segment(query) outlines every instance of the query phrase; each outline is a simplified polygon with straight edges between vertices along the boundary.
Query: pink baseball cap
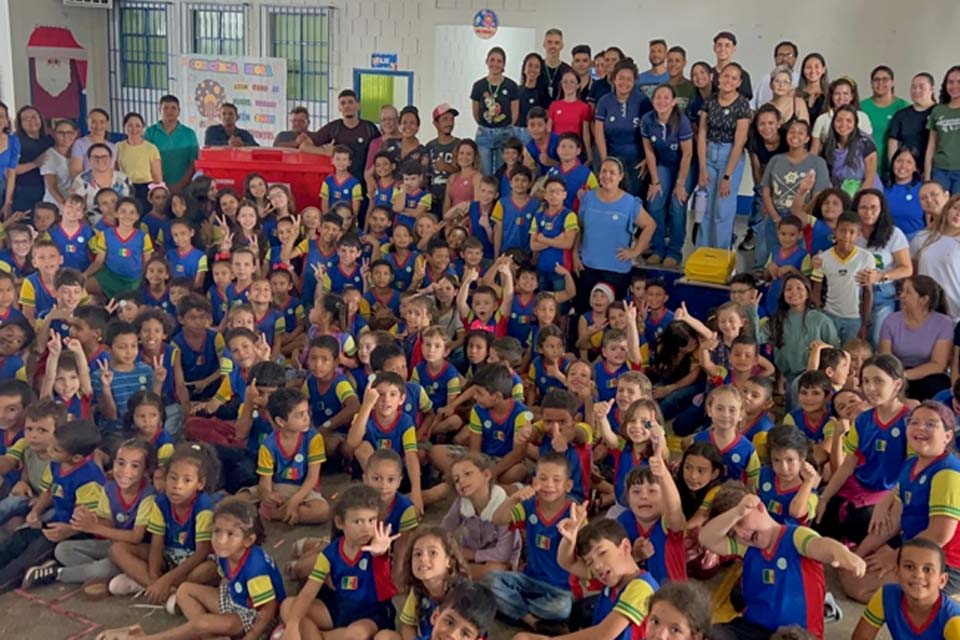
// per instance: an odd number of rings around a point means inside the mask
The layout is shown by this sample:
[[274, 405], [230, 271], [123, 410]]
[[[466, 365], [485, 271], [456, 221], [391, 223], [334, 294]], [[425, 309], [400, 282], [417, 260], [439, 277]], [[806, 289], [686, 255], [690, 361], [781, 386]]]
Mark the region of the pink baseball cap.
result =
[[447, 113], [451, 113], [455, 116], [460, 116], [459, 112], [447, 103], [442, 103], [435, 107], [432, 113], [432, 117], [433, 121], [437, 120], [443, 115]]

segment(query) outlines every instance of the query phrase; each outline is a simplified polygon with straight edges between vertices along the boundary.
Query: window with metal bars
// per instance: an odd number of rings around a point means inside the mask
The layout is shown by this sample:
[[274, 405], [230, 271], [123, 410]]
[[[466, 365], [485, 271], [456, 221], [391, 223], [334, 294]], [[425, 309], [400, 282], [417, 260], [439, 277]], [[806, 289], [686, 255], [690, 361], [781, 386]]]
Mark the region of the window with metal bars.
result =
[[208, 55], [244, 56], [246, 52], [245, 45], [244, 20], [244, 9], [240, 7], [233, 8], [227, 5], [216, 7], [190, 9], [191, 26], [192, 30], [192, 53]]
[[287, 94], [289, 106], [302, 105], [309, 109], [312, 117], [325, 121], [329, 116], [329, 106], [331, 58], [332, 7], [306, 7], [264, 6], [261, 24], [264, 32], [265, 56], [285, 59], [287, 63]]
[[168, 86], [168, 67], [167, 10], [165, 5], [151, 4], [132, 4], [119, 6], [118, 28], [120, 75], [122, 86], [127, 88], [156, 89], [166, 90]]

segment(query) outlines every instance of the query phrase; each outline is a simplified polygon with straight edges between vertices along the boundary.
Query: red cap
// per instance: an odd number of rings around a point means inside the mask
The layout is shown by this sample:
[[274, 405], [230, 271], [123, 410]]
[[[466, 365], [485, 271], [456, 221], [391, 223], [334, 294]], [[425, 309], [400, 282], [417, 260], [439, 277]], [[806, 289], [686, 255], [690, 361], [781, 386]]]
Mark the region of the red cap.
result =
[[455, 116], [460, 116], [459, 112], [447, 103], [442, 103], [435, 107], [432, 113], [432, 117], [433, 121], [437, 120], [443, 115], [447, 113], [451, 113]]

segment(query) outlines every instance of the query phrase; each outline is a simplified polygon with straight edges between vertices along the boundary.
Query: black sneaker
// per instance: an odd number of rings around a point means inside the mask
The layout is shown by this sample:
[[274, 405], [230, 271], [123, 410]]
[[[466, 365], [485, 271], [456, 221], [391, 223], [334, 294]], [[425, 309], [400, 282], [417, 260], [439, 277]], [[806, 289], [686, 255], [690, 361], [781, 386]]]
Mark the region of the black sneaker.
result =
[[755, 234], [752, 229], [747, 231], [747, 233], [744, 239], [738, 247], [738, 250], [743, 251], [751, 251], [755, 249]]
[[57, 580], [60, 568], [58, 563], [54, 560], [50, 560], [42, 564], [30, 567], [27, 571], [22, 582], [22, 588], [26, 590], [36, 586], [51, 584]]

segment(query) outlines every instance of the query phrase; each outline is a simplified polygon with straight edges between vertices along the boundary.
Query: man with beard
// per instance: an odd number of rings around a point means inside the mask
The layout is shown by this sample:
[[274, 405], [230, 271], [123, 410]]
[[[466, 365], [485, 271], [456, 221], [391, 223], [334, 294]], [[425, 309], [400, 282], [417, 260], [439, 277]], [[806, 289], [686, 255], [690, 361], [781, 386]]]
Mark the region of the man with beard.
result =
[[459, 143], [459, 139], [452, 136], [455, 122], [455, 117], [459, 116], [459, 112], [447, 103], [442, 103], [435, 108], [431, 114], [438, 136], [425, 145], [430, 158], [429, 173], [429, 189], [432, 196], [433, 212], [438, 215], [442, 214], [442, 207], [449, 175], [457, 170], [453, 156], [455, 147]]
[[543, 42], [545, 63], [539, 81], [545, 87], [547, 94], [551, 101], [561, 98], [560, 82], [563, 75], [571, 67], [559, 58], [564, 45], [562, 31], [557, 28], [551, 28], [546, 31]]
[[665, 83], [670, 79], [670, 75], [667, 71], [666, 61], [667, 57], [667, 45], [664, 39], [654, 39], [649, 42], [648, 59], [651, 65], [650, 69], [638, 75], [636, 82], [636, 87], [644, 92], [648, 98], [652, 98], [652, 94], [657, 87]]
[[342, 118], [331, 121], [314, 134], [311, 140], [304, 141], [299, 147], [301, 151], [317, 155], [332, 156], [335, 145], [343, 145], [351, 149], [350, 173], [363, 184], [367, 155], [371, 141], [381, 135], [375, 124], [369, 121], [360, 119], [360, 104], [354, 90], [346, 89], [338, 94], [338, 107]]
[[309, 127], [309, 112], [304, 106], [297, 106], [292, 109], [290, 116], [290, 130], [281, 132], [276, 137], [273, 146], [276, 147], [297, 149], [305, 141], [310, 140]]
[[586, 102], [592, 83], [592, 78], [590, 72], [592, 62], [590, 45], [582, 44], [574, 47], [572, 51], [572, 67], [579, 79], [578, 98]]

